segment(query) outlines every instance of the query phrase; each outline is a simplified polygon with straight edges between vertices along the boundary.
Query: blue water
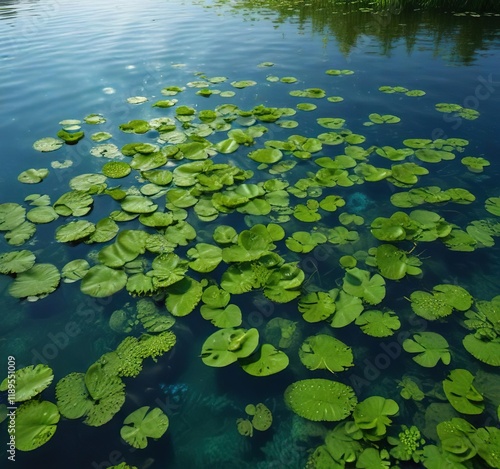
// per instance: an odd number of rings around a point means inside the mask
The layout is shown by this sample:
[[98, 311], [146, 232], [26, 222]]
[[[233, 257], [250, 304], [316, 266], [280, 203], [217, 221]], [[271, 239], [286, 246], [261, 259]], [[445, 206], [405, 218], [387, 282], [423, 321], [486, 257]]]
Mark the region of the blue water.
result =
[[[283, 6], [280, 10], [231, 2], [145, 0], [141, 2], [47, 1], [0, 2], [0, 203], [21, 202], [30, 194], [48, 194], [53, 202], [68, 189], [68, 181], [79, 174], [99, 172], [103, 162], [88, 153], [95, 144], [89, 138], [51, 153], [39, 153], [31, 147], [36, 140], [57, 134], [60, 121], [99, 112], [108, 121], [85, 132], [110, 131], [118, 148], [131, 141], [155, 141], [154, 133], [140, 136], [121, 133], [117, 125], [132, 120], [171, 115], [172, 110], [150, 108], [150, 104], [164, 97], [159, 90], [172, 85], [187, 87], [176, 99], [201, 111], [229, 102], [247, 110], [259, 105], [294, 108], [299, 101], [317, 104], [317, 110], [291, 116], [300, 126], [290, 130], [263, 123], [270, 129], [258, 142], [285, 139], [294, 133], [312, 137], [330, 130], [317, 126], [316, 117], [344, 117], [349, 130], [367, 137], [363, 147], [389, 145], [400, 149], [404, 139], [461, 137], [471, 141], [462, 155], [434, 166], [419, 185], [466, 188], [476, 195], [476, 204], [441, 206], [443, 217], [464, 227], [468, 220], [492, 217], [482, 207], [487, 197], [500, 197], [499, 186], [500, 31], [498, 17], [456, 17], [449, 15], [380, 16], [321, 5], [324, 10], [306, 5]], [[96, 428], [62, 418], [52, 440], [32, 452], [17, 451], [18, 468], [103, 468], [125, 461], [140, 468], [304, 468], [308, 450], [319, 445], [330, 424], [300, 431], [302, 421], [284, 406], [283, 392], [292, 381], [319, 376], [353, 385], [360, 400], [374, 394], [395, 398], [401, 406], [400, 424], [411, 425], [415, 409], [401, 399], [393, 382], [409, 370], [425, 379], [443, 380], [448, 370], [443, 366], [435, 371], [418, 367], [406, 353], [396, 358], [382, 376], [359, 381], [370, 361], [383, 351], [380, 340], [362, 334], [357, 326], [333, 330], [335, 336], [353, 347], [356, 367], [345, 373], [308, 372], [292, 351], [288, 370], [267, 378], [253, 378], [234, 365], [226, 368], [207, 368], [199, 358], [202, 343], [216, 329], [201, 318], [198, 307], [190, 316], [176, 319], [177, 346], [156, 363], [150, 360], [138, 378], [126, 380], [127, 398], [124, 408], [105, 426]], [[110, 314], [133, 299], [124, 291], [103, 300], [82, 295], [77, 284], [64, 284], [48, 297], [33, 303], [14, 299], [8, 293], [11, 277], [0, 275], [0, 379], [7, 356], [15, 355], [18, 368], [44, 361], [54, 370], [54, 382], [41, 396], [55, 403], [54, 384], [71, 371], [84, 372], [98, 357], [114, 349], [122, 339], [107, 326]], [[422, 331], [422, 324], [409, 322], [407, 296], [416, 289], [429, 290], [437, 283], [458, 283], [479, 299], [489, 300], [499, 293], [500, 254], [498, 246], [467, 253], [449, 251], [441, 244], [421, 243], [416, 250], [424, 264], [423, 276], [392, 283], [384, 305], [402, 316], [405, 331]], [[310, 290], [328, 290], [337, 286], [343, 277], [337, 258], [373, 246], [368, 227], [373, 219], [399, 210], [389, 204], [388, 197], [399, 189], [388, 183], [364, 184], [348, 188], [333, 187], [332, 193], [344, 195], [349, 211], [365, 216], [364, 237], [357, 244], [334, 248], [334, 256], [313, 255], [314, 267], [303, 263]], [[160, 407], [170, 417], [170, 428], [159, 441], [150, 440], [147, 449], [135, 450], [121, 441], [119, 434], [124, 417], [143, 405]], [[40, 261], [61, 266], [102, 246], [64, 245], [54, 241], [54, 226], [66, 222], [61, 218], [53, 224], [37, 226], [37, 235], [21, 247], [12, 247], [0, 236], [0, 254], [16, 249], [31, 249]], [[278, 316], [301, 322], [303, 338], [332, 328], [303, 323], [295, 302], [274, 305], [270, 312], [256, 295], [232, 295], [231, 302], [241, 306], [246, 324], [263, 333], [267, 320]], [[244, 417], [246, 404], [263, 402], [274, 412], [273, 428], [247, 439], [236, 432], [236, 419]], [[432, 324], [432, 330], [445, 335], [454, 347], [453, 368], [496, 370], [473, 359], [460, 347], [465, 331], [457, 321]], [[201, 76], [229, 78], [211, 88], [237, 92], [233, 98], [199, 96], [188, 84]], [[435, 111], [435, 103], [455, 103], [478, 110], [481, 116], [472, 122]], [[345, 100], [336, 104], [323, 99], [290, 97], [289, 90], [322, 87], [328, 96], [342, 96]], [[50, 176], [39, 185], [20, 184], [16, 179], [21, 170], [49, 167]], [[459, 161], [464, 156], [485, 157], [492, 164], [481, 174], [469, 173]], [[417, 98], [379, 92], [378, 87], [385, 85], [425, 90], [426, 96]], [[402, 118], [401, 124], [365, 126], [369, 113], [392, 114]], [[254, 167], [241, 152], [216, 156], [218, 162], [234, 161], [242, 167]], [[300, 161], [299, 171], [289, 174], [294, 181], [319, 168], [309, 161]], [[107, 214], [112, 204], [97, 206], [88, 218], [95, 222]], [[239, 232], [254, 221], [231, 215], [228, 219]], [[296, 84], [275, 83], [265, 80], [269, 75], [297, 77]], [[236, 80], [255, 80], [258, 85], [237, 91], [229, 83]], [[343, 153], [343, 146], [324, 146], [321, 155], [333, 157]], [[51, 161], [73, 160], [70, 169], [51, 169]], [[135, 106], [125, 101], [132, 96], [146, 96], [150, 102]], [[350, 69], [353, 75], [328, 76], [327, 69]], [[478, 427], [489, 422], [491, 408], [474, 422]], [[371, 155], [371, 164], [389, 167], [391, 162]], [[201, 222], [197, 241], [211, 242]], [[292, 220], [285, 229], [293, 231], [304, 225]], [[324, 219], [337, 226], [337, 212]], [[133, 174], [119, 183], [136, 184]], [[216, 141], [226, 137], [224, 131], [211, 138]], [[229, 222], [216, 220], [209, 228]], [[258, 66], [272, 61], [273, 67]], [[280, 244], [280, 255], [287, 250]]]

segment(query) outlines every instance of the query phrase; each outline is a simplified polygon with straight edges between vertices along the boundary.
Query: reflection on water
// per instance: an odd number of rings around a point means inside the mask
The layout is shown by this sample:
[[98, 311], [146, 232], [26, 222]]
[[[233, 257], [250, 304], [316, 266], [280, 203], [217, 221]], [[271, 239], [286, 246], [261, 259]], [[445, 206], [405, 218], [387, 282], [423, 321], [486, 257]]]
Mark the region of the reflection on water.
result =
[[[450, 12], [437, 14], [424, 8], [416, 10], [402, 7], [398, 2], [377, 8], [375, 2], [324, 0], [271, 2], [263, 1], [243, 1], [235, 3], [227, 0], [218, 0], [215, 4], [237, 14], [241, 14], [249, 20], [256, 20], [263, 10], [279, 14], [273, 21], [277, 26], [281, 23], [291, 22], [297, 25], [300, 31], [310, 24], [313, 32], [325, 35], [326, 42], [332, 37], [337, 40], [339, 49], [346, 57], [363, 49], [385, 56], [390, 56], [392, 51], [403, 42], [409, 56], [418, 43], [421, 48], [421, 39], [425, 38], [429, 49], [437, 56], [441, 56], [454, 63], [472, 64], [483, 51], [487, 51], [489, 47], [497, 47], [500, 41], [498, 14], [479, 15], [480, 20], [475, 16], [455, 16]], [[492, 11], [487, 4], [484, 12]], [[474, 10], [473, 6], [468, 5], [468, 11]]]
[[[188, 316], [175, 318], [176, 347], [156, 361], [148, 359], [137, 378], [125, 378], [126, 404], [108, 424], [94, 429], [77, 420], [61, 419], [52, 440], [32, 452], [18, 452], [18, 468], [29, 469], [49, 460], [51, 469], [107, 467], [125, 460], [141, 469], [188, 468], [303, 468], [311, 451], [322, 444], [335, 423], [305, 421], [284, 405], [283, 392], [290, 383], [315, 376], [352, 384], [360, 401], [374, 393], [397, 400], [401, 409], [392, 429], [397, 433], [401, 424], [419, 426], [429, 443], [438, 443], [435, 412], [442, 418], [459, 417], [444, 397], [441, 383], [451, 368], [470, 368], [487, 397], [487, 410], [479, 416], [460, 416], [478, 426], [493, 425], [498, 399], [498, 380], [492, 367], [476, 360], [461, 346], [466, 331], [461, 310], [442, 321], [424, 321], [413, 315], [408, 298], [414, 290], [430, 291], [440, 283], [463, 286], [479, 299], [490, 300], [498, 292], [498, 218], [483, 207], [487, 197], [498, 196], [498, 134], [500, 30], [497, 17], [441, 14], [390, 7], [377, 11], [371, 2], [184, 1], [145, 0], [141, 4], [70, 0], [66, 2], [0, 2], [0, 71], [2, 164], [0, 204], [13, 201], [31, 209], [27, 195], [49, 195], [53, 204], [76, 175], [101, 172], [104, 161], [89, 154], [96, 142], [89, 138], [95, 131], [107, 131], [118, 148], [135, 141], [156, 143], [159, 131], [126, 135], [117, 126], [134, 119], [170, 116], [177, 131], [171, 143], [187, 130], [196, 142], [229, 140], [229, 128], [244, 130], [254, 121], [268, 130], [251, 145], [245, 140], [234, 154], [215, 153], [207, 160], [254, 170], [255, 192], [268, 180], [289, 184], [291, 189], [267, 196], [275, 202], [271, 221], [282, 224], [288, 237], [300, 229], [317, 235], [336, 226], [329, 251], [318, 246], [309, 257], [288, 246], [309, 245], [303, 232], [296, 239], [276, 241], [277, 252], [289, 261], [298, 261], [305, 274], [302, 293], [341, 289], [345, 272], [340, 262], [358, 262], [373, 274], [378, 270], [374, 248], [382, 243], [371, 234], [371, 223], [378, 217], [422, 209], [436, 212], [457, 229], [456, 235], [472, 244], [470, 233], [482, 236], [477, 250], [452, 251], [445, 243], [405, 240], [394, 242], [412, 274], [400, 280], [387, 280], [387, 296], [381, 305], [364, 304], [366, 308], [395, 312], [403, 325], [395, 336], [370, 337], [356, 324], [334, 329], [326, 322], [304, 322], [296, 302], [268, 302], [260, 288], [247, 294], [233, 294], [230, 302], [242, 311], [245, 327], [256, 325], [264, 342], [286, 349], [290, 361], [289, 368], [267, 378], [248, 375], [236, 363], [219, 369], [206, 366], [199, 356], [203, 343], [216, 328], [201, 316], [199, 307]], [[8, 290], [15, 275], [0, 275], [0, 379], [6, 355], [16, 355], [18, 367], [48, 361], [56, 376], [42, 398], [55, 403], [55, 383], [70, 372], [83, 372], [99, 357], [115, 350], [126, 335], [109, 326], [112, 313], [139, 302], [124, 289], [108, 298], [96, 298], [81, 294], [79, 282], [63, 284], [47, 297], [35, 302], [13, 299]], [[60, 269], [72, 259], [86, 259], [94, 265], [104, 244], [60, 243], [54, 240], [54, 228], [78, 218], [61, 216], [56, 222], [36, 225], [36, 235], [24, 245], [12, 246], [1, 236], [0, 253], [23, 249], [33, 251], [39, 262], [52, 263]], [[308, 371], [297, 354], [305, 338], [318, 333], [333, 335], [353, 348], [355, 366], [344, 372]], [[125, 416], [142, 406], [158, 407], [170, 417], [170, 428], [160, 440], [149, 439], [148, 447], [137, 451], [119, 438]], [[454, 160], [423, 161], [410, 152], [405, 169], [426, 167], [430, 174], [418, 174], [417, 182], [377, 177], [403, 163], [398, 152], [405, 139], [427, 138], [455, 153]], [[423, 369], [400, 346], [407, 335], [426, 330], [440, 333], [449, 341], [452, 364]], [[183, 259], [196, 242], [213, 243], [212, 232], [220, 224], [232, 225], [238, 232], [271, 218], [232, 211], [210, 222], [195, 215], [188, 199], [185, 207], [198, 238], [175, 249]], [[102, 113], [108, 120], [96, 128], [84, 123], [85, 139], [51, 154], [33, 150], [33, 141], [57, 134], [62, 119], [81, 119], [91, 113]], [[320, 152], [291, 149], [277, 165], [257, 165], [246, 154], [272, 140], [275, 145], [302, 145], [300, 136], [313, 138], [307, 143], [313, 148], [320, 133], [325, 140]], [[248, 438], [238, 434], [236, 420], [246, 418], [246, 405], [262, 402], [273, 412], [273, 426]], [[193, 125], [175, 115], [182, 103], [198, 112], [231, 103], [245, 116], [225, 114], [225, 123]], [[429, 200], [419, 206], [395, 207], [389, 198], [412, 188], [428, 188]], [[97, 222], [121, 205], [109, 195], [94, 193], [95, 204], [87, 219]], [[463, 188], [477, 196], [471, 205], [439, 200], [438, 189]], [[106, 180], [108, 186], [138, 191], [146, 185], [145, 176], [135, 169], [128, 178]], [[427, 394], [422, 402], [403, 399], [397, 383], [411, 377]], [[285, 320], [297, 333], [287, 335], [286, 347], [267, 330], [266, 322], [272, 318]], [[478, 110], [477, 121], [435, 110], [440, 101]], [[49, 167], [49, 177], [39, 184], [19, 184], [18, 174], [31, 168]], [[181, 87], [178, 104], [169, 108], [151, 107], [156, 100], [171, 99], [159, 90], [174, 85]], [[490, 163], [481, 174], [469, 171], [460, 161], [464, 156], [483, 157]], [[345, 203], [332, 212], [314, 205], [328, 195], [339, 195]], [[219, 284], [225, 263], [205, 276], [190, 270], [189, 275]], [[300, 204], [307, 217], [321, 213], [323, 218], [307, 225], [291, 214]], [[374, 125], [372, 113], [395, 115], [401, 123]], [[403, 86], [426, 94], [381, 93], [380, 86]], [[437, 138], [460, 137], [470, 141], [464, 151]], [[149, 268], [155, 255], [148, 252], [140, 264], [126, 266], [129, 270]], [[326, 129], [317, 119], [341, 117], [346, 122]], [[277, 123], [271, 121], [275, 108], [257, 114], [265, 105], [287, 110]], [[120, 222], [120, 228], [145, 229], [141, 221]], [[239, 89], [230, 84], [234, 80], [255, 81], [254, 85]], [[50, 163], [70, 159], [74, 165], [58, 170]], [[150, 99], [139, 106], [126, 101], [134, 95]], [[140, 335], [144, 327], [132, 319], [133, 335]], [[387, 444], [365, 440], [359, 443], [377, 449]], [[209, 201], [212, 190], [190, 195]], [[171, 170], [187, 161], [172, 159], [166, 168]], [[317, 91], [296, 97], [289, 93], [311, 88]], [[344, 74], [325, 74], [328, 69], [349, 70]], [[217, 184], [204, 174], [196, 177], [208, 184]], [[358, 216], [341, 223], [340, 213]], [[164, 295], [154, 298], [164, 312]], [[164, 193], [155, 201], [165, 207]], [[222, 77], [198, 87], [210, 77]], [[263, 267], [251, 264], [264, 277]], [[322, 156], [325, 169], [315, 163]]]

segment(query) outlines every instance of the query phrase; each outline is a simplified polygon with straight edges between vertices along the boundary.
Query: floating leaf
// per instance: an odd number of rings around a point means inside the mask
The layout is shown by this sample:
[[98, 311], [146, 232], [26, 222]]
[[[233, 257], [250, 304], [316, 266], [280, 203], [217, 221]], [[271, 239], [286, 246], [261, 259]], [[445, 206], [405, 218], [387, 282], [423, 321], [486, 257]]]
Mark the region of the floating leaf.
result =
[[151, 410], [149, 406], [145, 406], [138, 409], [127, 416], [124, 421], [124, 425], [120, 430], [121, 437], [134, 448], [143, 449], [148, 445], [148, 438], [158, 439], [166, 432], [169, 425], [169, 419], [158, 407]]
[[167, 289], [168, 295], [165, 304], [169, 312], [173, 315], [177, 317], [185, 316], [193, 311], [200, 300], [202, 295], [202, 283], [188, 277], [185, 277], [176, 282]]
[[59, 422], [60, 416], [57, 406], [51, 402], [45, 401], [31, 400], [21, 405], [16, 411], [16, 430], [15, 447], [21, 451], [31, 451], [43, 445], [52, 438], [57, 428], [57, 423]]
[[451, 371], [447, 378], [443, 382], [443, 388], [447, 398], [451, 405], [460, 413], [473, 415], [482, 413], [485, 407], [483, 400], [483, 396], [477, 391], [473, 385], [474, 377], [468, 370], [462, 369], [456, 369]]
[[380, 396], [371, 396], [360, 402], [356, 406], [353, 413], [354, 423], [363, 433], [363, 437], [371, 441], [379, 441], [386, 433], [386, 429], [392, 422], [389, 417], [397, 414], [399, 410], [399, 406], [394, 400], [385, 398]]
[[80, 240], [88, 237], [95, 232], [96, 228], [94, 224], [86, 220], [77, 220], [79, 221], [74, 221], [67, 224], [59, 226], [56, 231], [55, 235], [57, 242], [72, 242]]
[[10, 274], [14, 273], [17, 274], [29, 270], [35, 263], [36, 256], [30, 251], [26, 250], [22, 250], [20, 251], [13, 251], [6, 253], [0, 254], [0, 273], [5, 274]]
[[59, 284], [60, 280], [60, 274], [57, 268], [51, 264], [36, 264], [29, 269], [18, 274], [14, 281], [9, 288], [9, 293], [16, 298], [20, 298], [44, 296], [55, 291]]
[[296, 413], [300, 416], [309, 420], [316, 421], [339, 421], [344, 419], [349, 416], [357, 403], [357, 399], [352, 388], [342, 383], [324, 379], [305, 379], [289, 385], [285, 391], [284, 398], [287, 405]]
[[377, 274], [370, 276], [370, 272], [357, 268], [348, 269], [344, 277], [343, 286], [343, 290], [350, 295], [359, 297], [368, 303], [374, 305], [380, 303], [385, 296], [385, 279]]
[[412, 357], [415, 362], [424, 367], [430, 368], [436, 366], [440, 360], [447, 366], [451, 360], [451, 356], [448, 343], [442, 335], [432, 332], [426, 331], [414, 334], [412, 339], [405, 339], [403, 343], [404, 350], [410, 353], [416, 353], [419, 355]]
[[5, 378], [0, 385], [0, 391], [7, 391], [9, 387], [9, 383], [15, 381], [15, 392], [13, 395], [9, 393], [9, 401], [20, 402], [26, 401], [37, 395], [50, 385], [54, 377], [53, 370], [48, 366], [44, 364], [39, 364], [35, 366], [32, 365], [19, 369], [15, 371], [15, 378]]
[[63, 140], [50, 137], [45, 137], [34, 142], [33, 147], [36, 150], [42, 152], [48, 152], [58, 150], [64, 144]]
[[385, 312], [377, 310], [369, 310], [364, 312], [355, 320], [355, 324], [360, 326], [361, 330], [366, 334], [375, 337], [387, 337], [393, 335], [401, 326], [399, 319], [394, 312]]
[[48, 176], [49, 172], [48, 169], [43, 168], [41, 169], [30, 169], [23, 172], [19, 174], [18, 179], [19, 182], [29, 184], [34, 184], [39, 183]]
[[240, 358], [247, 357], [253, 353], [257, 347], [259, 338], [258, 330], [253, 328], [248, 330], [242, 329], [225, 328], [214, 333], [206, 339], [202, 347], [201, 356], [203, 362], [207, 365], [215, 367], [224, 367], [236, 361]]
[[[269, 344], [263, 344], [260, 350], [246, 358], [240, 358], [239, 362], [243, 370], [247, 373], [253, 376], [269, 376], [278, 373], [286, 368], [289, 363], [289, 357], [282, 351], [278, 350], [273, 346]], [[266, 429], [258, 425], [258, 430], [263, 430]]]
[[80, 288], [83, 293], [95, 297], [105, 297], [110, 296], [124, 288], [127, 281], [127, 276], [125, 272], [113, 269], [103, 265], [98, 265], [91, 267], [81, 281]]
[[298, 308], [302, 314], [305, 321], [310, 322], [318, 322], [326, 319], [334, 313], [335, 309], [335, 303], [333, 298], [328, 293], [322, 292], [312, 292], [300, 297]]
[[489, 197], [485, 202], [485, 209], [490, 213], [497, 216], [500, 216], [500, 197]]
[[309, 337], [304, 341], [299, 350], [299, 356], [302, 363], [310, 370], [326, 369], [332, 373], [343, 371], [349, 367], [353, 366], [353, 358], [352, 349], [344, 343], [337, 339], [329, 335], [323, 334], [319, 334], [314, 336]]

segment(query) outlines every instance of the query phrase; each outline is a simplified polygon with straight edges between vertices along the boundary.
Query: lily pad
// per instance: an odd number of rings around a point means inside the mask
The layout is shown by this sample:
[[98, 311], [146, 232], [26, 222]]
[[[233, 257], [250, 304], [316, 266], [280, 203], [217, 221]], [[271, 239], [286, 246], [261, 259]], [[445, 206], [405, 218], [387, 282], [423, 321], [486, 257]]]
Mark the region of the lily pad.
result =
[[45, 401], [31, 400], [21, 405], [16, 411], [16, 432], [15, 445], [18, 450], [23, 451], [31, 451], [47, 443], [53, 436], [57, 428], [57, 423], [59, 422], [60, 416], [57, 406], [51, 402]]
[[[15, 394], [13, 395], [9, 394], [9, 399], [18, 402], [26, 401], [37, 395], [50, 385], [54, 377], [53, 370], [48, 366], [44, 364], [39, 364], [35, 366], [32, 365], [16, 370], [15, 375]], [[0, 385], [0, 391], [7, 391], [10, 380], [6, 377]]]
[[349, 386], [339, 382], [323, 379], [305, 379], [289, 385], [285, 391], [284, 398], [287, 405], [296, 413], [300, 416], [309, 420], [316, 421], [339, 421], [344, 419], [350, 415], [357, 403], [357, 399], [353, 389]]
[[246, 358], [240, 358], [239, 362], [243, 370], [247, 373], [253, 376], [269, 376], [278, 373], [286, 368], [289, 363], [289, 358], [284, 352], [276, 349], [273, 345], [267, 344], [263, 344], [260, 350]]
[[127, 416], [124, 421], [124, 425], [120, 430], [121, 437], [134, 448], [143, 449], [148, 445], [148, 438], [158, 439], [167, 431], [169, 424], [169, 419], [158, 407], [151, 410], [149, 406], [145, 406], [138, 409]]
[[473, 415], [483, 413], [485, 406], [483, 396], [479, 393], [473, 385], [474, 377], [468, 370], [462, 369], [456, 369], [451, 371], [447, 378], [443, 382], [443, 388], [447, 398], [451, 405], [459, 412], [465, 414]]
[[364, 312], [355, 320], [355, 324], [360, 326], [361, 330], [366, 334], [375, 337], [387, 337], [392, 335], [401, 327], [401, 323], [397, 315], [393, 312], [385, 312], [378, 310], [369, 310]]
[[216, 367], [224, 367], [238, 360], [238, 358], [244, 358], [250, 356], [258, 346], [259, 334], [257, 330], [253, 328], [248, 330], [242, 329], [224, 328], [214, 333], [206, 339], [202, 347], [201, 358], [206, 365]]
[[19, 182], [29, 184], [34, 184], [39, 183], [45, 179], [49, 175], [49, 170], [45, 168], [40, 169], [30, 169], [23, 172], [19, 174], [18, 179]]
[[129, 164], [125, 162], [120, 162], [112, 161], [107, 163], [102, 167], [102, 171], [105, 176], [110, 178], [114, 178], [114, 179], [126, 177], [131, 172], [131, 168]]
[[436, 366], [440, 360], [446, 365], [450, 364], [451, 358], [448, 342], [446, 340], [442, 335], [432, 332], [427, 331], [414, 334], [412, 339], [408, 339], [404, 340], [403, 345], [404, 350], [411, 353], [416, 353], [419, 355], [412, 357], [415, 362], [424, 367], [430, 368]]
[[42, 297], [56, 290], [60, 281], [60, 274], [58, 269], [52, 264], [36, 264], [29, 269], [18, 274], [14, 281], [9, 288], [9, 293], [16, 298], [37, 297]]
[[309, 337], [304, 341], [299, 350], [299, 356], [301, 361], [309, 370], [326, 369], [332, 373], [343, 371], [353, 366], [353, 356], [351, 348], [341, 341], [329, 335], [323, 334], [319, 334], [314, 336]]
[[50, 137], [45, 137], [34, 142], [33, 147], [36, 150], [42, 152], [48, 152], [58, 150], [64, 144], [63, 140]]
[[81, 291], [86, 294], [93, 297], [108, 297], [119, 291], [125, 287], [127, 280], [127, 276], [125, 272], [102, 265], [97, 265], [90, 268], [86, 275], [82, 279], [80, 286]]
[[55, 235], [57, 242], [72, 242], [81, 240], [88, 237], [95, 232], [96, 228], [94, 224], [86, 220], [77, 220], [61, 226], [57, 228]]
[[26, 250], [19, 251], [13, 251], [1, 254], [0, 255], [0, 273], [5, 274], [17, 274], [29, 270], [35, 263], [36, 256], [30, 251]]

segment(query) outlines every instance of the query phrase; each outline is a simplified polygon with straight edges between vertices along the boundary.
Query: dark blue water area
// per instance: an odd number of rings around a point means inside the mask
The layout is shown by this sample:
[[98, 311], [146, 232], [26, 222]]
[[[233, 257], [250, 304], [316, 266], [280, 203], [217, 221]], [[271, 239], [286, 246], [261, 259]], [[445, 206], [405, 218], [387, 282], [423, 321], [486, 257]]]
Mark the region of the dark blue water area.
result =
[[[474, 193], [477, 201], [470, 205], [447, 204], [419, 207], [437, 211], [448, 221], [464, 228], [470, 221], [494, 217], [483, 209], [487, 197], [499, 197], [500, 152], [498, 114], [500, 106], [500, 27], [489, 18], [455, 18], [452, 28], [427, 19], [393, 18], [387, 28], [415, 29], [415, 35], [394, 34], [384, 42], [380, 20], [368, 14], [342, 33], [322, 22], [322, 15], [305, 10], [242, 7], [237, 1], [224, 3], [148, 0], [138, 3], [57, 1], [0, 2], [0, 203], [22, 203], [29, 194], [48, 194], [52, 202], [69, 189], [68, 181], [83, 173], [99, 173], [105, 160], [89, 155], [94, 143], [89, 138], [51, 153], [39, 153], [31, 146], [38, 139], [56, 134], [63, 119], [81, 119], [92, 112], [102, 114], [108, 121], [98, 126], [84, 125], [85, 134], [108, 130], [119, 148], [132, 141], [156, 143], [155, 131], [145, 135], [123, 134], [117, 126], [131, 120], [175, 115], [175, 109], [152, 109], [150, 104], [164, 97], [159, 90], [167, 86], [187, 87], [177, 96], [179, 103], [201, 110], [231, 103], [247, 111], [258, 105], [293, 108], [304, 101], [318, 106], [314, 112], [297, 111], [295, 130], [264, 123], [269, 132], [256, 139], [259, 149], [266, 140], [284, 140], [295, 134], [311, 137], [330, 130], [316, 124], [319, 117], [343, 117], [349, 130], [367, 137], [363, 145], [403, 147], [403, 139], [464, 137], [471, 143], [452, 161], [425, 164], [413, 156], [407, 160], [428, 168], [431, 174], [421, 178], [417, 186], [461, 187]], [[206, 367], [199, 357], [204, 340], [216, 329], [199, 315], [199, 308], [185, 318], [178, 318], [173, 328], [178, 341], [173, 350], [156, 361], [146, 360], [142, 373], [135, 379], [126, 379], [126, 403], [109, 424], [96, 428], [63, 418], [52, 440], [32, 452], [16, 451], [18, 468], [105, 468], [125, 460], [141, 469], [178, 468], [303, 468], [310, 450], [323, 442], [325, 428], [306, 424], [286, 408], [282, 393], [291, 382], [312, 377], [339, 380], [354, 387], [359, 400], [376, 394], [397, 400], [401, 408], [398, 424], [412, 424], [414, 416], [420, 416], [418, 405], [402, 400], [394, 383], [407, 373], [425, 382], [427, 392], [448, 373], [444, 364], [428, 370], [418, 366], [401, 349], [401, 342], [412, 333], [430, 329], [447, 337], [453, 353], [453, 366], [495, 372], [493, 368], [472, 360], [461, 345], [465, 330], [458, 319], [430, 324], [415, 317], [408, 305], [408, 296], [417, 289], [428, 290], [438, 283], [459, 284], [478, 298], [488, 300], [498, 294], [499, 251], [497, 246], [466, 252], [451, 251], [440, 242], [419, 243], [414, 252], [423, 262], [421, 275], [388, 283], [383, 307], [397, 312], [403, 326], [396, 336], [382, 340], [367, 336], [354, 324], [334, 330], [327, 324], [304, 324], [295, 301], [283, 304], [268, 302], [260, 291], [230, 297], [243, 310], [243, 328], [255, 327], [264, 338], [267, 321], [275, 316], [301, 322], [301, 339], [317, 333], [332, 334], [353, 348], [355, 367], [337, 375], [318, 370], [312, 374], [299, 362], [297, 347], [289, 351], [290, 365], [284, 372], [265, 378], [251, 377], [235, 364], [225, 368]], [[64, 284], [46, 298], [33, 302], [12, 298], [7, 291], [13, 279], [3, 274], [0, 278], [0, 359], [15, 355], [18, 367], [45, 362], [55, 371], [53, 385], [43, 392], [43, 399], [55, 402], [54, 384], [70, 371], [84, 372], [101, 354], [114, 350], [124, 337], [111, 330], [108, 323], [112, 312], [138, 300], [121, 291], [109, 298], [92, 298], [81, 294], [78, 283]], [[336, 194], [346, 198], [348, 211], [365, 217], [358, 243], [318, 248], [308, 257], [288, 252], [284, 241], [276, 242], [278, 254], [302, 263], [308, 290], [326, 291], [341, 286], [344, 273], [337, 260], [374, 246], [368, 225], [378, 216], [388, 216], [397, 210], [387, 199], [401, 189], [388, 182], [367, 183], [323, 189], [323, 195]], [[95, 254], [102, 246], [58, 243], [54, 238], [54, 227], [67, 222], [63, 216], [55, 223], [37, 226], [36, 235], [23, 246], [13, 247], [0, 237], [0, 253], [18, 249], [31, 249], [40, 261], [61, 267], [71, 260]], [[121, 441], [120, 430], [124, 418], [140, 406], [160, 407], [171, 419], [166, 435], [139, 451]], [[244, 439], [236, 430], [236, 419], [245, 417], [246, 404], [263, 402], [274, 412], [272, 429]], [[261, 219], [233, 213], [202, 224], [192, 212], [187, 219], [198, 231], [196, 242], [209, 242], [216, 225], [229, 224], [241, 232]], [[188, 84], [201, 76], [226, 76], [228, 80], [210, 88], [237, 92], [233, 98], [199, 96]], [[477, 121], [437, 112], [436, 103], [456, 103], [481, 112]], [[102, 194], [86, 219], [95, 223], [120, 206], [117, 202]], [[46, 167], [51, 173], [40, 185], [21, 184], [16, 179], [21, 170]], [[242, 147], [232, 155], [215, 154], [213, 160], [256, 170], [246, 155], [250, 149]], [[290, 96], [290, 90], [323, 88], [328, 96], [342, 96], [343, 102]], [[282, 176], [292, 182], [318, 170], [313, 159], [297, 161], [296, 169]], [[459, 161], [464, 156], [485, 157], [491, 164], [480, 174], [469, 172]], [[392, 114], [402, 118], [399, 124], [365, 126], [370, 113]], [[380, 93], [379, 86], [399, 86], [426, 91], [422, 97]], [[320, 155], [334, 157], [344, 153], [345, 145], [323, 146]], [[323, 214], [322, 227], [339, 226], [338, 213]], [[388, 168], [394, 163], [373, 153], [367, 163]], [[238, 90], [229, 85], [232, 80], [255, 80], [257, 85]], [[267, 81], [268, 75], [298, 78], [294, 84]], [[135, 174], [108, 185], [138, 186]], [[293, 219], [283, 224], [287, 234], [305, 227]], [[149, 102], [133, 106], [125, 101], [132, 96], [146, 96]], [[353, 70], [353, 75], [329, 76], [327, 69]], [[72, 160], [70, 168], [52, 169], [50, 162]], [[257, 173], [250, 183], [277, 177], [265, 172]], [[339, 24], [353, 17], [332, 12]], [[207, 138], [215, 142], [227, 137], [223, 131]], [[134, 221], [119, 225], [121, 229], [138, 227]], [[220, 266], [212, 275], [219, 279], [225, 268]], [[470, 419], [480, 427], [487, 417]], [[185, 258], [189, 246], [175, 251]], [[306, 200], [290, 196], [292, 205]], [[273, 67], [258, 67], [261, 62], [273, 62]], [[472, 52], [464, 58], [462, 48]]]

